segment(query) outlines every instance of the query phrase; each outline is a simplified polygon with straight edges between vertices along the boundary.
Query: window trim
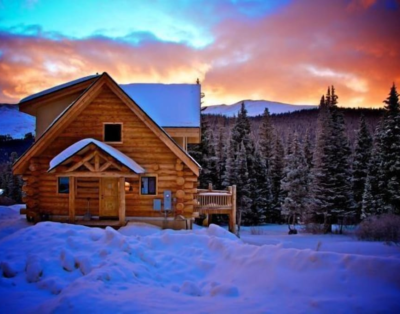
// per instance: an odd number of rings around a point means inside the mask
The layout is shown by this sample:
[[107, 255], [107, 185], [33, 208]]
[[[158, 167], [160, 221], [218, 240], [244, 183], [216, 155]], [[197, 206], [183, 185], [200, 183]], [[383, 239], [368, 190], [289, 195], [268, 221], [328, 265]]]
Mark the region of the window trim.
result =
[[[156, 174], [145, 174], [140, 176], [139, 185], [139, 194], [140, 196], [149, 197], [156, 197], [158, 194], [158, 175]], [[144, 178], [145, 177], [150, 177], [155, 178], [155, 183], [156, 185], [155, 190], [155, 194], [142, 194], [142, 178]]]
[[[124, 137], [123, 126], [123, 122], [103, 122], [102, 134], [102, 138], [104, 143], [117, 144], [122, 144], [123, 142]], [[106, 141], [105, 138], [105, 126], [107, 125], [121, 125], [121, 141]]]
[[[70, 193], [69, 188], [70, 184], [70, 180], [74, 178], [67, 176], [58, 176], [57, 179], [57, 194], [60, 195], [69, 195]], [[68, 179], [68, 192], [60, 192], [60, 181], [63, 177], [64, 178]]]

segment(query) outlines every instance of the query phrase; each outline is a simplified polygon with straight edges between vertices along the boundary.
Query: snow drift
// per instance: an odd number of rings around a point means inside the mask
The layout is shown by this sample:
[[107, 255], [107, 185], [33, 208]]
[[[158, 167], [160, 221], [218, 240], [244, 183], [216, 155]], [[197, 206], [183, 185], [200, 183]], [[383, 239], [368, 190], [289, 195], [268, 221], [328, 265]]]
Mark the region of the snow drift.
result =
[[173, 312], [190, 313], [226, 312], [231, 313], [372, 313], [381, 312], [394, 313], [400, 311], [400, 256], [374, 256], [317, 251], [309, 249], [283, 248], [280, 244], [259, 246], [247, 244], [220, 227], [212, 225], [207, 229], [188, 231], [161, 230], [141, 224], [129, 225], [118, 232], [111, 228], [102, 229], [47, 222], [43, 222], [34, 226], [22, 229], [0, 240], [0, 260], [2, 275], [0, 279], [0, 299], [3, 311], [8, 313], [23, 312], [49, 313], [54, 312], [92, 312], [169, 313]]

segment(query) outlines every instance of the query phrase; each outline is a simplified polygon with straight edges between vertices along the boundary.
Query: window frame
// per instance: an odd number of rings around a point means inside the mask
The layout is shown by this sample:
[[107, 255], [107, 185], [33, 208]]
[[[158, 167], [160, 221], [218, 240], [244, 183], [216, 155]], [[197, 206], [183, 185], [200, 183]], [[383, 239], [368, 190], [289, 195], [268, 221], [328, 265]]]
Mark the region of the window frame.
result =
[[[117, 144], [122, 144], [123, 142], [123, 122], [103, 122], [103, 131], [102, 129], [103, 141], [104, 143]], [[119, 141], [107, 141], [105, 140], [106, 130], [106, 125], [120, 125], [121, 127], [121, 132], [120, 136], [121, 140]]]
[[[58, 177], [57, 178], [57, 194], [62, 195], [69, 195], [70, 193], [69, 186], [70, 188], [70, 181], [72, 178], [68, 176], [60, 176]], [[63, 179], [68, 179], [68, 191], [66, 192], [60, 192], [60, 181]]]
[[[148, 197], [154, 197], [158, 195], [158, 175], [156, 174], [145, 174], [140, 176], [139, 185], [139, 193], [141, 196]], [[155, 180], [155, 194], [143, 194], [142, 191], [142, 178], [154, 178]]]

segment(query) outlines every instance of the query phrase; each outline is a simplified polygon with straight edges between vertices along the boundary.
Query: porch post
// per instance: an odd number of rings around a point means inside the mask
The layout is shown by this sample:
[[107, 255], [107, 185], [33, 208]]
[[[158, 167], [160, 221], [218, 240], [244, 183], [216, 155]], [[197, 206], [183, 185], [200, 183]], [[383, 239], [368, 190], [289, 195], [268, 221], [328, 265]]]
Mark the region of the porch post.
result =
[[236, 228], [236, 214], [237, 210], [236, 205], [236, 200], [237, 194], [236, 189], [236, 185], [233, 185], [232, 188], [232, 211], [230, 217], [231, 232], [235, 234], [235, 236], [237, 231]]
[[126, 205], [125, 198], [125, 179], [124, 177], [120, 177], [119, 180], [119, 222], [121, 225], [125, 224]]
[[69, 221], [70, 223], [74, 223], [75, 221], [75, 187], [76, 181], [75, 177], [69, 177]]

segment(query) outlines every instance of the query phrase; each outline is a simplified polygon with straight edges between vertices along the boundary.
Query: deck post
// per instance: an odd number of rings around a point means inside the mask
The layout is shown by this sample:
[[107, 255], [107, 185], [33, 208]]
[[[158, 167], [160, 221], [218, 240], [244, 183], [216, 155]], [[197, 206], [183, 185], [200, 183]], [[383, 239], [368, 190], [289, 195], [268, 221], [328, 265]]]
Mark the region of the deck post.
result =
[[232, 195], [232, 211], [229, 217], [229, 227], [231, 232], [235, 234], [236, 234], [236, 185], [234, 185], [231, 187]]
[[119, 180], [119, 223], [122, 225], [126, 224], [125, 223], [126, 208], [125, 193], [125, 179], [124, 177], [120, 177]]
[[74, 177], [70, 177], [69, 180], [69, 221], [70, 223], [74, 223], [75, 221], [75, 196], [76, 178]]
[[213, 188], [212, 183], [209, 183], [208, 186], [208, 190], [211, 192]]

